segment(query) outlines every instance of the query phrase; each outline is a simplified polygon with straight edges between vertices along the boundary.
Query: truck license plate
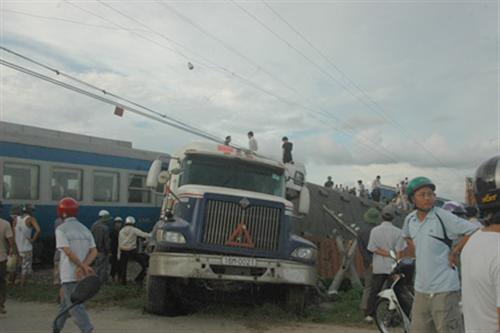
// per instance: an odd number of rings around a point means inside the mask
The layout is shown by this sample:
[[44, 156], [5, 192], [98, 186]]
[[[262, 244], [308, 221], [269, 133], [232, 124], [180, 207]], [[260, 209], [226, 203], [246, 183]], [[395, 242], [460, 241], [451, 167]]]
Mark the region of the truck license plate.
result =
[[222, 263], [223, 265], [234, 266], [255, 267], [257, 263], [256, 259], [252, 258], [238, 257], [223, 257], [222, 259]]

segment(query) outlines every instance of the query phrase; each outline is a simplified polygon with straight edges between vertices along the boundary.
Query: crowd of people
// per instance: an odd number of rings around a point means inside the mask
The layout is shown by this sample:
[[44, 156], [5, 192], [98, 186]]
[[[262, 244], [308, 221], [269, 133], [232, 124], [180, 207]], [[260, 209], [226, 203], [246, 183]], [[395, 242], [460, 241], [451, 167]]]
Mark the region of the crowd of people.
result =
[[377, 296], [389, 278], [392, 268], [394, 252], [397, 259], [401, 258], [406, 247], [412, 249], [415, 254], [414, 298], [412, 306], [410, 332], [500, 332], [500, 176], [495, 173], [500, 164], [500, 157], [494, 157], [480, 166], [476, 173], [476, 196], [477, 205], [482, 215], [482, 220], [478, 219], [478, 210], [475, 206], [465, 207], [457, 202], [447, 202], [441, 207], [435, 207], [436, 185], [427, 177], [417, 177], [406, 183], [400, 183], [405, 189], [405, 196], [414, 209], [406, 216], [402, 230], [391, 224], [394, 217], [395, 203], [387, 204], [380, 213], [377, 208], [371, 208], [365, 213], [359, 234], [359, 244], [365, 267], [365, 286], [361, 306], [364, 311], [366, 323], [374, 320]]
[[[119, 216], [113, 218], [107, 210], [99, 211], [97, 219], [89, 229], [77, 220], [79, 205], [74, 199], [67, 197], [59, 201], [57, 208], [57, 218], [54, 223], [56, 246], [54, 257], [54, 267], [53, 284], [61, 286], [59, 298], [61, 312], [71, 302], [69, 297], [74, 289], [78, 280], [90, 274], [96, 274], [102, 283], [109, 283], [110, 278], [114, 283], [127, 284], [127, 271], [128, 261], [134, 260], [141, 266], [141, 270], [134, 281], [142, 285], [146, 272], [148, 260], [146, 255], [138, 252], [137, 245], [140, 238], [146, 239], [150, 237], [149, 233], [144, 232], [135, 226], [136, 221], [133, 216], [126, 217], [125, 221]], [[10, 213], [11, 223], [0, 218], [0, 313], [6, 313], [5, 302], [7, 283], [13, 287], [17, 285], [24, 287], [33, 272], [33, 243], [41, 236], [41, 229], [34, 215], [35, 207], [29, 203], [23, 206], [15, 206], [11, 208]], [[78, 306], [71, 313], [78, 327], [84, 332], [92, 332], [92, 327], [83, 307]], [[59, 319], [58, 326], [62, 327], [67, 317], [63, 316]], [[0, 210], [2, 205], [0, 201]]]
[[[496, 156], [481, 164], [475, 174], [475, 196], [477, 207], [463, 207], [460, 203], [449, 202], [441, 207], [436, 207], [436, 185], [428, 177], [415, 177], [410, 181], [404, 180], [399, 184], [400, 198], [414, 209], [406, 215], [402, 230], [392, 224], [399, 201], [389, 203], [381, 211], [373, 207], [366, 211], [359, 233], [359, 244], [366, 270], [365, 287], [362, 303], [366, 322], [373, 321], [377, 296], [390, 274], [392, 267], [391, 257], [401, 258], [406, 248], [412, 249], [415, 254], [414, 298], [412, 308], [410, 332], [500, 332], [500, 172], [500, 156]], [[137, 250], [137, 239], [151, 236], [135, 227], [135, 218], [129, 215], [124, 221], [119, 217], [113, 218], [108, 211], [102, 209], [90, 230], [77, 220], [79, 205], [73, 198], [64, 198], [58, 203], [55, 233], [58, 281], [61, 285], [60, 302], [61, 310], [71, 303], [70, 296], [80, 278], [96, 273], [104, 284], [110, 279], [126, 284], [127, 262], [132, 259], [138, 262], [142, 269], [134, 281], [141, 283], [146, 273], [146, 260]], [[33, 242], [42, 234], [31, 205], [11, 208], [12, 225], [0, 218], [0, 313], [5, 313], [6, 276], [9, 272], [10, 283], [16, 283], [16, 274], [20, 273], [19, 285], [24, 285], [32, 272]], [[93, 332], [93, 327], [83, 305], [77, 305], [71, 312], [71, 316], [82, 332]], [[371, 198], [380, 198], [381, 176], [377, 176], [372, 183]], [[284, 158], [291, 150], [291, 145], [284, 145], [289, 141], [283, 137]], [[257, 150], [257, 142], [252, 140], [254, 134], [249, 132], [249, 144]], [[358, 181], [358, 196], [366, 192], [363, 183]], [[62, 329], [68, 314], [58, 319], [57, 326]], [[333, 180], [329, 177], [324, 187], [334, 188]]]
[[[292, 155], [293, 144], [286, 136], [282, 136], [282, 162], [285, 164], [289, 163], [292, 164], [294, 163]], [[253, 152], [257, 152], [259, 148], [258, 144], [253, 131], [249, 131], [247, 134], [248, 140], [248, 150]], [[224, 145], [230, 145], [232, 140], [231, 136], [227, 135], [224, 140]]]
[[377, 174], [371, 185], [371, 190], [367, 189], [361, 178], [357, 182], [357, 186], [350, 187], [342, 184], [335, 184], [332, 179], [332, 176], [328, 176], [326, 181], [323, 185], [325, 188], [347, 193], [363, 198], [368, 198], [377, 202], [386, 203], [391, 203], [395, 204], [397, 208], [406, 211], [408, 210], [410, 206], [406, 194], [406, 190], [408, 183], [408, 178], [406, 177], [400, 183], [396, 184], [394, 196], [390, 198], [387, 198], [382, 195], [382, 189], [381, 176]]

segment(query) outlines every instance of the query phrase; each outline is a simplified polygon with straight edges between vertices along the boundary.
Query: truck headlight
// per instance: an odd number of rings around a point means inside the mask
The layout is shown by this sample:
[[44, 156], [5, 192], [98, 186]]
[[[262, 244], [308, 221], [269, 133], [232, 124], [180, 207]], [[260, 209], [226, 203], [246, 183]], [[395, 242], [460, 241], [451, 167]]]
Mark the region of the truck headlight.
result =
[[314, 248], [310, 248], [298, 247], [300, 248], [296, 248], [291, 254], [291, 256], [298, 259], [309, 260], [315, 259], [316, 255], [316, 251]]
[[181, 244], [185, 244], [186, 240], [182, 233], [178, 232], [162, 230], [157, 230], [156, 235], [156, 240], [159, 241], [164, 241], [172, 243]]

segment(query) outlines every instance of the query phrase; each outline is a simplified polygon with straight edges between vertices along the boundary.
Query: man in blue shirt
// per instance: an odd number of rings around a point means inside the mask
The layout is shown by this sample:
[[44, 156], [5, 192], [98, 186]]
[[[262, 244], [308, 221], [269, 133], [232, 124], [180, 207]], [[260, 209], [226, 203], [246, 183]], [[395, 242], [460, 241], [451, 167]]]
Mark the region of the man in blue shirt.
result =
[[[435, 186], [430, 179], [423, 177], [415, 177], [409, 184], [407, 188], [407, 195], [409, 199], [415, 206], [415, 210], [406, 217], [402, 233], [409, 246], [415, 248], [416, 260], [415, 295], [412, 310], [411, 332], [463, 332], [462, 318], [459, 305], [460, 299], [460, 284], [458, 272], [456, 266], [456, 258], [471, 234], [477, 230], [476, 226], [438, 207], [434, 207], [435, 199]], [[452, 242], [465, 234], [465, 236], [452, 248]]]

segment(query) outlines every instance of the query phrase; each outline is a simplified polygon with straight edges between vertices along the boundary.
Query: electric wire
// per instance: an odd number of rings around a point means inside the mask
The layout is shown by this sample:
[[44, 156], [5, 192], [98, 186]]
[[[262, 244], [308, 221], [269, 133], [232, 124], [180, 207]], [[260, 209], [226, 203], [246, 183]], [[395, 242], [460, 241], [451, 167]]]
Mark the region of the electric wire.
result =
[[175, 128], [181, 130], [217, 143], [223, 143], [223, 140], [217, 140], [210, 136], [205, 135], [202, 131], [196, 131], [190, 128], [187, 128], [176, 123], [160, 118], [154, 116], [150, 114], [137, 109], [115, 101], [105, 97], [98, 95], [75, 86], [52, 78], [22, 66], [18, 65], [0, 58], [0, 64], [15, 70], [29, 75], [43, 80], [74, 92], [79, 93], [111, 105], [120, 107], [134, 113], [159, 122]]
[[[14, 51], [0, 45], [0, 49], [39, 66], [55, 73], [56, 74], [74, 81], [87, 87], [93, 89], [117, 99], [148, 111], [160, 117], [167, 119], [187, 128], [191, 128], [193, 130], [200, 130], [186, 123], [181, 121], [162, 113], [156, 111], [150, 108], [132, 101], [128, 99], [115, 94], [73, 76], [60, 71], [60, 70], [51, 67]], [[207, 132], [202, 131], [206, 136], [211, 136], [214, 140], [218, 140], [217, 137]]]
[[[235, 77], [246, 84], [270, 96], [275, 98], [281, 102], [290, 105], [309, 110], [311, 112], [318, 113], [318, 112], [295, 102], [291, 102], [282, 97], [267, 90], [245, 78], [237, 74], [219, 66], [214, 69], [225, 71], [228, 75]], [[124, 30], [130, 32], [139, 37], [177, 54], [187, 59], [188, 59], [187, 55], [174, 49], [167, 47], [137, 33], [123, 26], [111, 21], [100, 15], [94, 13], [68, 0], [66, 2], [83, 11], [93, 16], [103, 20]], [[388, 152], [381, 152], [380, 149], [385, 149], [382, 147], [369, 146], [368, 140], [358, 137], [358, 140], [362, 139], [364, 141], [353, 141], [353, 143], [369, 151], [375, 150], [387, 157], [390, 161], [397, 162], [397, 158], [389, 155]], [[323, 112], [323, 114], [339, 122], [342, 122], [338, 117], [333, 117], [327, 113]], [[350, 136], [346, 131], [339, 128], [334, 128], [334, 129], [347, 135]], [[314, 115], [311, 116], [322, 123], [324, 122]], [[150, 31], [157, 33], [148, 27]]]
[[[361, 99], [357, 96], [341, 82], [325, 70], [304, 53], [281, 36], [256, 16], [239, 4], [234, 0], [230, 0], [233, 4], [254, 20], [257, 22], [272, 34], [304, 58], [308, 62], [312, 65], [319, 71], [336, 83], [340, 85], [346, 91], [361, 102], [370, 109], [374, 111], [387, 121], [393, 124], [397, 128], [402, 131], [405, 136], [409, 138], [413, 141], [432, 158], [439, 163], [445, 167], [445, 164], [423, 145], [416, 140], [410, 137], [401, 126], [394, 120], [388, 118], [384, 113], [372, 108], [365, 100]], [[358, 86], [354, 84], [359, 90], [361, 90]], [[353, 81], [349, 79], [350, 82], [353, 83]], [[347, 79], [348, 76], [344, 74]], [[377, 103], [376, 105], [381, 108]], [[367, 96], [366, 94], [363, 95]]]

